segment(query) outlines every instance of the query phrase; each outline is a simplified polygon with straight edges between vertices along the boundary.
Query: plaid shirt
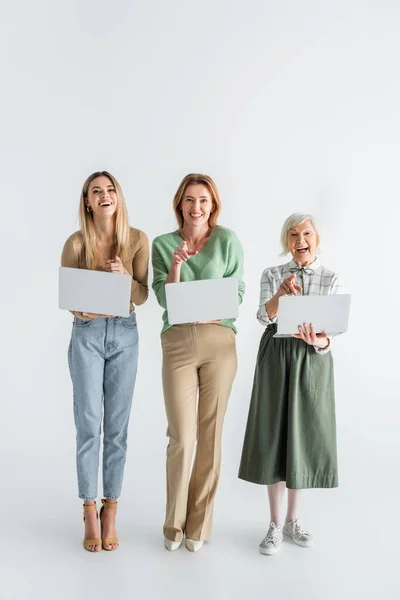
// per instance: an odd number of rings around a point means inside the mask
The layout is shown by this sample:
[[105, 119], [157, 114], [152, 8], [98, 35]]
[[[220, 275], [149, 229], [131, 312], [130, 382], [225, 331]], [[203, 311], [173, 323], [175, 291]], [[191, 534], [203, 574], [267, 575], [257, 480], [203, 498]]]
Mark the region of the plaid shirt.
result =
[[[342, 285], [337, 274], [327, 269], [321, 265], [318, 257], [313, 263], [303, 269], [292, 259], [289, 263], [275, 267], [265, 269], [261, 278], [260, 303], [257, 315], [258, 320], [262, 325], [266, 326], [277, 321], [277, 317], [270, 319], [265, 309], [265, 304], [274, 296], [283, 280], [289, 277], [295, 272], [296, 274], [295, 283], [302, 287], [302, 291], [297, 293], [308, 295], [319, 295], [338, 294], [342, 293]], [[330, 343], [326, 349], [321, 349], [314, 346], [315, 350], [320, 354], [324, 354], [330, 350], [333, 342], [332, 336], [329, 336]]]

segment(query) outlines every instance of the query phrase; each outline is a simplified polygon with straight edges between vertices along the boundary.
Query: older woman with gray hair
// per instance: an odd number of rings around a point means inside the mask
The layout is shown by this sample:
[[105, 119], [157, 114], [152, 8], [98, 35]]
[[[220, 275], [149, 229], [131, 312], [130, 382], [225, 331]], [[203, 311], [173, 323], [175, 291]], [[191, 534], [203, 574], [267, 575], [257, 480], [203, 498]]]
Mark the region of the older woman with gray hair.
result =
[[[281, 236], [283, 255], [290, 253], [293, 259], [288, 263], [267, 269], [262, 273], [260, 301], [257, 318], [266, 328], [260, 342], [239, 473], [240, 478], [250, 482], [268, 486], [271, 519], [268, 532], [259, 547], [262, 554], [274, 554], [279, 550], [284, 533], [300, 546], [312, 546], [313, 536], [302, 528], [297, 518], [299, 491], [305, 488], [332, 488], [338, 486], [333, 364], [331, 349], [333, 339], [323, 333], [316, 333], [313, 324], [304, 324], [293, 337], [276, 338], [279, 297], [287, 295], [341, 294], [341, 285], [337, 275], [320, 264], [317, 254], [320, 238], [314, 217], [309, 214], [297, 213], [290, 216], [284, 223]], [[288, 507], [284, 524], [282, 508], [286, 486], [288, 490]]]

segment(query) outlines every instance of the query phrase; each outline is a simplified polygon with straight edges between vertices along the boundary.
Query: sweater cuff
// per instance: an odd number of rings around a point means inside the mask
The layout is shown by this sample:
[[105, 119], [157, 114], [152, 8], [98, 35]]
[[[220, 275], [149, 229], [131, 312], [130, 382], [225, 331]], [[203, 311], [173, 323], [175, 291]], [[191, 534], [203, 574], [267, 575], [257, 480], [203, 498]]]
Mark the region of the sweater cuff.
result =
[[315, 351], [320, 355], [324, 355], [328, 353], [331, 349], [333, 341], [333, 338], [329, 336], [328, 337], [328, 345], [324, 348], [323, 349], [318, 347], [319, 346], [314, 346]]

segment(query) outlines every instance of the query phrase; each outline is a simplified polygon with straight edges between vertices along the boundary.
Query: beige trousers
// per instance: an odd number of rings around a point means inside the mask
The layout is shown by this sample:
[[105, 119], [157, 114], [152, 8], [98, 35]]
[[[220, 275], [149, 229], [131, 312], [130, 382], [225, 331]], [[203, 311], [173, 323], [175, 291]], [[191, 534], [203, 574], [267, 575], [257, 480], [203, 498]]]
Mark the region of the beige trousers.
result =
[[[231, 328], [215, 324], [186, 324], [173, 326], [161, 336], [163, 352], [163, 385], [168, 427], [169, 444], [167, 450], [167, 501], [164, 534], [171, 541], [181, 541], [184, 533], [188, 539], [207, 540], [211, 534], [213, 507], [220, 472], [222, 427], [228, 400], [237, 369], [235, 334]], [[191, 470], [194, 447], [197, 439], [197, 447], [194, 462]]]

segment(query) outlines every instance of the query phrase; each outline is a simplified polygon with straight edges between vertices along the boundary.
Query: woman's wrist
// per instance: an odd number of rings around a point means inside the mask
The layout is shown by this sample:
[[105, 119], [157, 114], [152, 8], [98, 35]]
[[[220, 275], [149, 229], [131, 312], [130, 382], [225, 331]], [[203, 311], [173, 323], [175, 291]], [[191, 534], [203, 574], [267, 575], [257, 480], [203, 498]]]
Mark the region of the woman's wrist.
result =
[[181, 268], [181, 264], [183, 263], [178, 263], [180, 264], [173, 264], [171, 265], [169, 273], [174, 275], [176, 274], [180, 274]]
[[317, 347], [322, 350], [323, 350], [329, 347], [330, 342], [329, 338], [319, 338], [315, 344], [313, 345], [316, 347]]
[[[265, 303], [265, 310], [270, 320], [274, 319], [277, 315], [278, 311], [277, 308], [278, 308], [277, 303], [277, 299], [271, 298], [270, 300]], [[276, 300], [276, 302], [273, 301]]]
[[180, 282], [180, 271], [181, 271], [180, 267], [181, 265], [172, 264], [168, 273], [168, 275], [165, 281], [165, 284], [170, 283], [175, 283]]

